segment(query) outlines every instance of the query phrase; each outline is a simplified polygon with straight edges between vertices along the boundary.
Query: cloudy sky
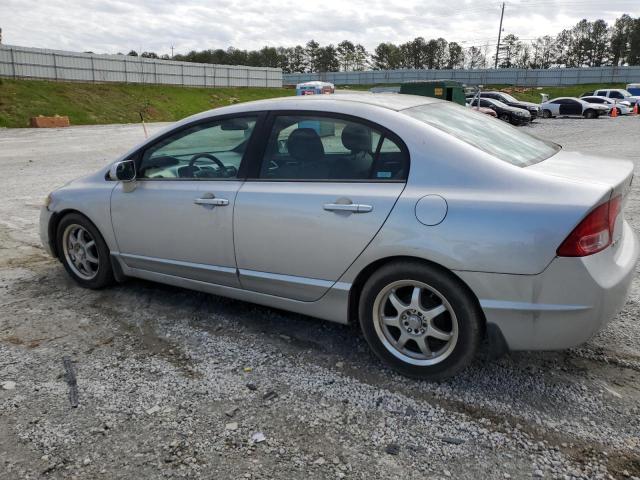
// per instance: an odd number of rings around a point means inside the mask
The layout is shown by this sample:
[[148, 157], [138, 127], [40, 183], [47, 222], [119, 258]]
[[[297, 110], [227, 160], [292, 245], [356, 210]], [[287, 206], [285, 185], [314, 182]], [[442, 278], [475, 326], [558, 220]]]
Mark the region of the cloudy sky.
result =
[[[101, 53], [127, 52], [131, 50], [170, 53], [171, 44], [175, 46], [175, 54], [195, 49], [235, 47], [245, 49], [257, 49], [266, 46], [305, 44], [311, 37], [322, 44], [333, 43], [346, 39], [361, 43], [371, 50], [381, 41], [403, 42], [419, 36], [434, 38], [441, 36], [450, 41], [456, 41], [465, 46], [495, 43], [500, 13], [500, 2], [488, 0], [279, 0], [128, 0], [0, 0], [0, 26], [3, 32], [3, 43], [15, 45]], [[505, 33], [513, 33], [524, 39], [555, 33], [574, 24], [582, 18], [591, 20], [602, 18], [610, 22], [623, 13], [640, 16], [640, 0], [514, 0], [506, 2], [504, 26]]]

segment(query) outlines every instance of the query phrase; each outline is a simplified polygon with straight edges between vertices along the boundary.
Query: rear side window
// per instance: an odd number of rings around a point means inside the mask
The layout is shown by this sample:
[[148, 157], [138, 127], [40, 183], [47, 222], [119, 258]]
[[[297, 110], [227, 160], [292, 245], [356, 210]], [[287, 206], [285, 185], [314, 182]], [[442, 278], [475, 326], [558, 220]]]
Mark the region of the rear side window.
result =
[[407, 152], [401, 141], [391, 133], [380, 130], [367, 123], [339, 117], [304, 115], [280, 115], [275, 118], [261, 165], [259, 178], [267, 180], [372, 181], [404, 181], [408, 176], [409, 160]]
[[555, 154], [560, 150], [560, 146], [554, 143], [543, 140], [523, 132], [508, 124], [478, 115], [466, 108], [455, 104], [447, 103], [434, 103], [406, 109], [401, 112], [445, 132], [512, 165], [523, 167], [537, 163]]

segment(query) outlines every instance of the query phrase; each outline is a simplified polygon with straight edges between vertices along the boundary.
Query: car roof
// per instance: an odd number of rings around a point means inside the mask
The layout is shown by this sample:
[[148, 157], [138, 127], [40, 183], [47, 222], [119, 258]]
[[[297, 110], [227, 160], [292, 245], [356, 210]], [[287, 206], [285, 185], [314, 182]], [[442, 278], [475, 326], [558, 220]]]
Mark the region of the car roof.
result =
[[286, 110], [300, 111], [309, 110], [340, 111], [350, 104], [356, 104], [393, 111], [399, 111], [422, 105], [442, 103], [447, 105], [451, 102], [430, 97], [391, 93], [380, 93], [360, 92], [362, 93], [304, 95], [283, 97], [239, 103], [202, 112], [181, 120], [178, 125], [192, 122], [219, 115], [248, 113], [252, 112]]
[[[311, 95], [283, 97], [244, 103], [244, 107], [251, 107], [254, 105], [267, 109], [284, 109], [292, 107], [291, 103], [298, 102], [309, 103], [309, 108], [319, 102], [352, 102], [361, 103], [398, 111], [421, 105], [442, 102], [444, 101], [435, 98], [416, 95], [411, 95], [391, 93], [377, 93], [364, 92], [360, 93]], [[296, 109], [302, 109], [303, 107], [296, 105]]]
[[585, 101], [580, 98], [574, 97], [555, 97], [557, 98], [550, 99], [549, 102], [562, 99], [567, 99], [581, 101]]

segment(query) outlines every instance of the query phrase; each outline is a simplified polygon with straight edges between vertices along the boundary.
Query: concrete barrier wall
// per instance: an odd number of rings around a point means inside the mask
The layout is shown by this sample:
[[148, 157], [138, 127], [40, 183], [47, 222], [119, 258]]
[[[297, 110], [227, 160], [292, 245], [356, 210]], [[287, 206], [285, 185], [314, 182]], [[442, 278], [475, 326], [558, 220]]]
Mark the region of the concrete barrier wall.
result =
[[640, 66], [627, 67], [562, 68], [546, 69], [478, 69], [424, 70], [379, 70], [355, 72], [332, 72], [283, 74], [283, 84], [290, 85], [315, 80], [325, 81], [340, 85], [397, 84], [409, 81], [422, 80], [453, 79], [469, 85], [476, 85], [480, 84], [493, 85], [502, 84], [524, 86], [557, 86], [596, 83], [627, 83], [640, 82]]
[[146, 84], [162, 84], [197, 87], [282, 87], [282, 69], [275, 68], [204, 64], [118, 55], [101, 55], [22, 47], [6, 45], [0, 45], [0, 77], [22, 78], [104, 83], [111, 82]]

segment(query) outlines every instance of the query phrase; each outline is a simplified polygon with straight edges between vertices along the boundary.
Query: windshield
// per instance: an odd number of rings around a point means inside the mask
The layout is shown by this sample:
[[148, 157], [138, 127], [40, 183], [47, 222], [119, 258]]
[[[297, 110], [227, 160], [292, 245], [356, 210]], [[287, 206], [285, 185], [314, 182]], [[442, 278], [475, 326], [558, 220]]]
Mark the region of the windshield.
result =
[[510, 107], [506, 104], [501, 101], [493, 99], [484, 99], [482, 100], [487, 100], [494, 105], [502, 108], [509, 109]]
[[519, 102], [517, 99], [510, 95], [505, 93], [501, 92], [501, 94], [507, 101], [512, 102]]
[[473, 112], [456, 104], [446, 102], [442, 103], [429, 104], [402, 110], [403, 113], [452, 135], [459, 139], [500, 159], [513, 165], [523, 167], [537, 163], [550, 157], [559, 151], [561, 147], [555, 143], [543, 140], [523, 132], [512, 126], [500, 121], [480, 116]]

